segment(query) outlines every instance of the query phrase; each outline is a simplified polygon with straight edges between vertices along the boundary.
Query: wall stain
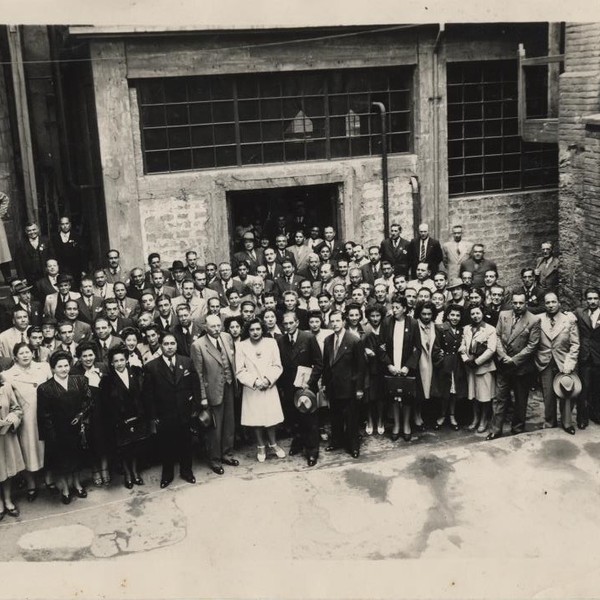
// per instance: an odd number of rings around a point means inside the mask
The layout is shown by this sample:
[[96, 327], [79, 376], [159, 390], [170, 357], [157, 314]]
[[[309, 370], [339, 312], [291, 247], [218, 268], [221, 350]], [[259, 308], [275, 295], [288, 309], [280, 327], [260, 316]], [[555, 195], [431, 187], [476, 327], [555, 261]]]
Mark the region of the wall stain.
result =
[[344, 474], [346, 484], [350, 487], [367, 493], [369, 497], [378, 502], [389, 502], [388, 495], [389, 487], [393, 478], [365, 472], [359, 469], [348, 469]]

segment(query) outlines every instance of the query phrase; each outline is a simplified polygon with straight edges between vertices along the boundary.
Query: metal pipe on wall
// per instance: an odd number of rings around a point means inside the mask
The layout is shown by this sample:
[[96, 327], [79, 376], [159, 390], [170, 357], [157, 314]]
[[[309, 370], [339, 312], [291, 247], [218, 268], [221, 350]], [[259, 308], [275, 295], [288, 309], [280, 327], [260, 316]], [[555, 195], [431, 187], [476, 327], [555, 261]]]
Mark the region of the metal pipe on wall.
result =
[[434, 218], [433, 229], [436, 236], [440, 237], [441, 233], [439, 230], [440, 225], [439, 210], [439, 193], [440, 187], [439, 162], [439, 104], [442, 98], [439, 92], [439, 79], [438, 74], [439, 64], [438, 57], [440, 41], [442, 34], [445, 30], [445, 23], [439, 23], [439, 29], [434, 44], [432, 54], [433, 58], [432, 71], [432, 109], [433, 113], [432, 126], [433, 148], [433, 200]]
[[386, 112], [386, 108], [384, 104], [380, 102], [373, 102], [372, 106], [378, 109], [380, 115], [381, 125], [382, 164], [383, 207], [384, 227], [384, 237], [389, 233], [389, 203], [388, 180], [387, 146], [387, 133]]

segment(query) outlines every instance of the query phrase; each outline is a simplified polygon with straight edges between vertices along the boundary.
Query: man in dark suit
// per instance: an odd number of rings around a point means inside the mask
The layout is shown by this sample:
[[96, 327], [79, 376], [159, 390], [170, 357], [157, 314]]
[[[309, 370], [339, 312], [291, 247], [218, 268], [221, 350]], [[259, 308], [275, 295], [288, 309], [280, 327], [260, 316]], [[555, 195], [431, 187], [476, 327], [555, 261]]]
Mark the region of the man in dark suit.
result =
[[103, 316], [98, 316], [93, 323], [93, 330], [96, 343], [98, 347], [98, 361], [101, 362], [107, 363], [108, 359], [108, 351], [112, 348], [124, 343], [120, 337], [113, 335], [113, 331], [107, 318]]
[[137, 267], [132, 269], [130, 275], [130, 283], [127, 287], [127, 296], [135, 300], [140, 301], [142, 294], [146, 291], [146, 287], [144, 271], [141, 268]]
[[521, 271], [521, 278], [523, 285], [515, 289], [516, 292], [525, 294], [528, 310], [534, 314], [540, 314], [545, 311], [542, 305], [544, 292], [542, 288], [536, 284], [535, 279], [534, 269], [525, 267]]
[[536, 276], [538, 285], [545, 291], [557, 291], [559, 282], [559, 261], [558, 257], [554, 255], [553, 242], [547, 241], [542, 243], [541, 248], [542, 255], [537, 260], [534, 272]]
[[150, 270], [146, 271], [145, 278], [146, 285], [150, 286], [152, 282], [151, 276], [154, 272], [158, 271], [162, 273], [164, 278], [164, 285], [171, 286], [172, 284], [172, 277], [170, 271], [167, 269], [163, 269], [161, 265], [161, 259], [160, 254], [154, 252], [148, 255], [148, 264]]
[[461, 275], [465, 271], [472, 273], [472, 279], [471, 283], [472, 287], [484, 288], [485, 282], [485, 273], [488, 271], [498, 271], [496, 263], [484, 257], [485, 249], [483, 244], [477, 243], [473, 245], [471, 256], [465, 259], [461, 264], [459, 268]]
[[23, 281], [18, 278], [13, 278], [10, 282], [10, 290], [8, 296], [0, 298], [0, 331], [10, 328], [12, 324], [13, 309], [18, 304], [18, 296], [14, 289]]
[[311, 285], [319, 281], [320, 281], [320, 262], [319, 257], [315, 252], [308, 254], [308, 263], [305, 268], [298, 272], [298, 276], [299, 276], [306, 280], [307, 279], [310, 281]]
[[360, 404], [364, 394], [364, 382], [366, 365], [364, 353], [361, 341], [355, 336], [346, 331], [343, 316], [340, 311], [335, 311], [330, 315], [329, 326], [334, 332], [324, 340], [323, 365], [323, 381], [330, 404], [331, 424], [331, 444], [326, 448], [327, 452], [343, 447], [354, 458], [358, 458], [360, 453], [359, 426]]
[[103, 312], [109, 322], [113, 335], [120, 336], [120, 332], [127, 327], [132, 327], [134, 324], [132, 319], [122, 317], [119, 310], [119, 304], [117, 299], [113, 297], [114, 298], [108, 298], [103, 301]]
[[175, 462], [179, 461], [180, 477], [192, 484], [196, 482], [192, 469], [192, 438], [190, 428], [192, 417], [199, 404], [199, 378], [191, 359], [177, 354], [177, 340], [171, 333], [165, 333], [161, 342], [162, 355], [148, 362], [145, 367], [144, 395], [150, 418], [156, 423], [158, 443], [162, 466], [160, 488], [166, 488], [173, 480]]
[[221, 319], [216, 315], [207, 315], [206, 320], [207, 335], [195, 340], [191, 347], [191, 359], [200, 378], [200, 387], [201, 405], [210, 409], [214, 417], [215, 427], [209, 428], [206, 434], [207, 449], [211, 470], [220, 475], [224, 473], [222, 465], [239, 466], [239, 461], [233, 457], [234, 436], [235, 432], [234, 401], [237, 389], [234, 339], [227, 333], [223, 333]]
[[362, 274], [362, 280], [367, 283], [369, 283], [372, 288], [376, 280], [382, 276], [382, 267], [379, 247], [375, 246], [371, 246], [368, 250], [369, 259], [369, 263], [360, 267]]
[[25, 238], [18, 243], [15, 255], [15, 262], [18, 274], [28, 282], [34, 283], [39, 279], [44, 276], [46, 262], [50, 255], [50, 245], [48, 239], [39, 235], [39, 229], [37, 224], [29, 222], [25, 226]]
[[151, 284], [147, 287], [157, 298], [162, 295], [166, 295], [170, 298], [175, 298], [178, 294], [177, 289], [174, 287], [165, 284], [165, 279], [162, 271], [158, 270], [151, 273]]
[[278, 235], [275, 240], [276, 261], [280, 264], [282, 264], [284, 260], [291, 260], [295, 268], [296, 265], [296, 259], [293, 253], [287, 249], [288, 243], [288, 238], [284, 235]]
[[[318, 410], [302, 413], [295, 407], [294, 396], [297, 390], [307, 388], [317, 394], [317, 385], [323, 369], [322, 356], [316, 337], [308, 332], [298, 330], [299, 324], [298, 316], [293, 312], [284, 312], [282, 323], [284, 334], [277, 341], [279, 348], [283, 370], [282, 374], [277, 383], [282, 401], [282, 406], [284, 413], [284, 424], [291, 429], [293, 437], [289, 453], [291, 457], [305, 450], [308, 466], [313, 466], [317, 463], [319, 451], [319, 427]], [[296, 380], [300, 366], [311, 370], [310, 374], [302, 384]]]
[[430, 273], [438, 272], [439, 266], [443, 259], [443, 254], [439, 241], [429, 236], [429, 226], [423, 222], [418, 229], [418, 237], [412, 239], [407, 248], [409, 265], [412, 277], [416, 279], [416, 273], [417, 265], [421, 262], [425, 262], [428, 264]]
[[275, 282], [276, 289], [280, 297], [287, 291], [294, 291], [298, 292], [299, 285], [303, 278], [296, 274], [294, 264], [289, 260], [284, 260], [282, 264], [283, 274]]
[[514, 396], [514, 406], [511, 433], [522, 433], [525, 429], [528, 394], [535, 380], [534, 354], [539, 343], [540, 333], [537, 317], [528, 311], [525, 294], [515, 291], [512, 295], [512, 309], [500, 312], [497, 327], [497, 367], [496, 395], [493, 401], [493, 415], [491, 423], [491, 430], [486, 439], [491, 440], [501, 437], [507, 404], [512, 390]]
[[326, 246], [329, 248], [329, 257], [335, 261], [340, 257], [341, 257], [344, 251], [344, 246], [342, 242], [336, 239], [336, 232], [333, 226], [326, 226], [323, 231], [324, 241], [313, 250], [320, 254], [323, 247]]
[[189, 358], [191, 352], [191, 348], [194, 342], [204, 334], [198, 322], [192, 322], [191, 307], [186, 303], [179, 303], [176, 308], [177, 323], [173, 326], [171, 330], [177, 341], [178, 353]]
[[93, 290], [93, 282], [90, 278], [84, 277], [81, 281], [80, 288], [81, 296], [76, 299], [79, 309], [79, 319], [82, 321], [91, 325], [95, 319], [102, 311], [103, 303], [101, 298], [94, 295]]
[[[414, 376], [417, 369], [421, 352], [421, 340], [418, 321], [407, 315], [408, 302], [405, 297], [396, 294], [392, 299], [392, 315], [384, 320], [380, 335], [383, 343], [378, 347], [379, 358], [385, 370], [392, 376]], [[410, 423], [412, 405], [416, 399], [406, 397], [401, 399], [403, 422], [403, 437], [404, 441], [410, 441], [412, 434]], [[394, 427], [391, 440], [396, 441], [400, 435], [400, 403], [395, 399], [393, 403]], [[397, 328], [402, 328], [398, 332]]]
[[80, 237], [72, 231], [72, 225], [69, 217], [63, 216], [59, 222], [59, 231], [51, 239], [51, 246], [54, 255], [57, 259], [62, 273], [68, 273], [72, 275], [77, 284], [82, 276], [82, 272], [86, 270], [88, 261], [87, 256], [87, 251]]
[[595, 423], [600, 424], [600, 290], [596, 288], [588, 288], [585, 292], [586, 308], [578, 308], [575, 312], [578, 324], [580, 340], [579, 363], [579, 371], [582, 382], [582, 392], [577, 399], [577, 424], [580, 429], [586, 429], [590, 419]]
[[17, 305], [24, 309], [28, 314], [30, 324], [40, 326], [43, 316], [43, 308], [40, 302], [32, 299], [32, 293], [31, 295], [32, 286], [28, 285], [24, 282], [20, 282], [14, 286], [13, 290], [18, 298]]
[[238, 281], [235, 281], [232, 276], [232, 269], [230, 264], [226, 262], [219, 263], [218, 269], [219, 277], [207, 287], [218, 294], [220, 302], [223, 307], [227, 306], [227, 302], [226, 291], [231, 288], [237, 290], [240, 296], [243, 296], [245, 291], [245, 285]]
[[77, 300], [68, 300], [64, 306], [64, 322], [70, 323], [73, 327], [73, 341], [78, 345], [85, 341], [91, 340], [92, 335], [91, 326], [87, 323], [83, 322], [79, 317], [79, 309]]
[[277, 260], [276, 251], [272, 248], [266, 248], [264, 251], [264, 265], [267, 270], [266, 278], [270, 280], [270, 281], [274, 281], [283, 274], [283, 271], [281, 265]]
[[238, 265], [243, 261], [247, 262], [251, 274], [256, 274], [256, 267], [264, 262], [263, 250], [255, 247], [255, 234], [249, 231], [242, 235], [242, 241], [244, 249], [234, 254], [232, 262], [233, 271], [237, 273]]
[[46, 274], [35, 282], [34, 287], [34, 296], [44, 305], [47, 296], [58, 292], [58, 286], [59, 264], [56, 259], [51, 258], [46, 261]]
[[401, 237], [402, 227], [398, 224], [392, 224], [390, 227], [389, 237], [382, 241], [380, 247], [380, 255], [382, 261], [389, 261], [392, 265], [396, 274], [402, 274], [408, 276], [409, 272], [408, 251], [409, 241]]

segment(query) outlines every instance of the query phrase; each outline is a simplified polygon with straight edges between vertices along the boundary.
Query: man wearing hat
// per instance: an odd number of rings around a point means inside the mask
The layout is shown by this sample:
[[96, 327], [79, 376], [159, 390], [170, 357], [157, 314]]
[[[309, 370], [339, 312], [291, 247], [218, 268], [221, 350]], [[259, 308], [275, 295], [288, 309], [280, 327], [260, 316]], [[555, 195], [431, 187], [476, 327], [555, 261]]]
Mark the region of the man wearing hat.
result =
[[[308, 466], [313, 466], [317, 463], [319, 451], [319, 423], [316, 408], [316, 399], [317, 385], [323, 369], [322, 356], [316, 337], [308, 332], [299, 330], [299, 320], [296, 312], [288, 311], [283, 314], [282, 323], [284, 334], [277, 340], [283, 368], [283, 372], [277, 383], [280, 393], [284, 415], [284, 424], [291, 431], [293, 438], [289, 453], [292, 456], [305, 450]], [[299, 405], [295, 403], [297, 390], [304, 392], [304, 398]], [[299, 369], [307, 374], [304, 381], [299, 380]], [[312, 406], [306, 406], [307, 398], [312, 398]]]
[[213, 414], [215, 427], [206, 429], [206, 443], [211, 470], [220, 475], [224, 473], [222, 465], [236, 466], [240, 463], [233, 456], [233, 449], [235, 428], [234, 409], [234, 400], [237, 388], [234, 340], [228, 333], [223, 333], [221, 319], [215, 315], [207, 315], [206, 320], [206, 328], [207, 334], [192, 343], [190, 353], [193, 364], [200, 378], [200, 388], [201, 406], [210, 410]]
[[246, 261], [248, 264], [249, 270], [252, 275], [255, 275], [257, 266], [263, 264], [264, 261], [263, 250], [259, 248], [255, 248], [255, 234], [249, 231], [242, 235], [243, 250], [235, 253], [233, 257], [232, 266], [233, 270], [237, 273], [238, 267], [242, 261]]
[[[557, 395], [553, 384], [558, 373], [572, 375], [576, 367], [580, 348], [580, 339], [576, 319], [572, 312], [560, 312], [561, 305], [555, 292], [549, 292], [544, 295], [545, 312], [540, 315], [540, 341], [535, 356], [535, 365], [540, 374], [540, 378], [545, 406], [545, 417], [544, 428], [557, 427]], [[572, 419], [570, 397], [559, 397], [563, 430], [574, 435], [575, 429], [572, 425]]]
[[490, 441], [501, 436], [507, 405], [512, 390], [514, 397], [514, 406], [511, 433], [522, 433], [525, 429], [528, 395], [534, 381], [535, 369], [533, 358], [539, 342], [540, 334], [538, 318], [528, 311], [526, 296], [521, 292], [513, 292], [512, 297], [512, 310], [500, 311], [497, 326], [497, 348], [498, 364], [496, 388], [496, 395], [493, 401], [493, 415], [491, 425], [491, 430], [486, 439]]
[[191, 277], [186, 277], [186, 270], [182, 261], [176, 260], [172, 262], [172, 267], [169, 269], [171, 273], [173, 280], [173, 286], [177, 292], [176, 296], [182, 295], [182, 287], [183, 281]]
[[76, 300], [80, 297], [80, 293], [71, 291], [73, 279], [71, 275], [67, 274], [59, 274], [57, 278], [57, 283], [59, 291], [56, 293], [47, 295], [44, 306], [44, 315], [54, 317], [58, 320], [62, 320], [64, 317], [64, 306], [67, 301], [72, 299]]
[[14, 286], [14, 292], [18, 297], [18, 301], [16, 305], [21, 307], [28, 313], [30, 325], [40, 325], [43, 314], [43, 309], [41, 303], [32, 299], [31, 286], [24, 282], [20, 282]]

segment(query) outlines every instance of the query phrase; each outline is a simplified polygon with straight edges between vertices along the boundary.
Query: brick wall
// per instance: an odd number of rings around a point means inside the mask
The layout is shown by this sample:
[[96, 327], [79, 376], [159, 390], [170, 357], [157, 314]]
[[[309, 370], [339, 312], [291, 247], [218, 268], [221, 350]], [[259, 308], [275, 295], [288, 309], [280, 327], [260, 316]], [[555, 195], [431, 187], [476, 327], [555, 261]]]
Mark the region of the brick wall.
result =
[[600, 153], [597, 125], [586, 125], [588, 117], [600, 111], [600, 24], [596, 23], [566, 24], [565, 71], [560, 78], [559, 117], [559, 240], [562, 253], [561, 276], [561, 293], [567, 306], [575, 306], [580, 303], [582, 290], [590, 284], [600, 284], [600, 279], [597, 274], [598, 245], [600, 241], [600, 220], [598, 216], [600, 203], [599, 186]]
[[541, 243], [545, 240], [557, 241], [558, 195], [555, 190], [518, 193], [456, 197], [449, 200], [449, 225], [462, 224], [465, 238], [475, 243], [483, 243], [486, 248], [486, 257], [497, 263], [501, 282], [512, 287], [520, 281], [520, 270], [525, 267], [534, 265], [535, 259], [539, 254]]

